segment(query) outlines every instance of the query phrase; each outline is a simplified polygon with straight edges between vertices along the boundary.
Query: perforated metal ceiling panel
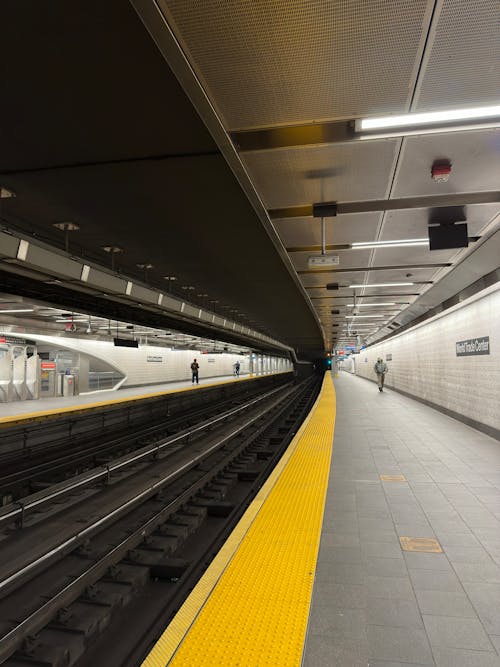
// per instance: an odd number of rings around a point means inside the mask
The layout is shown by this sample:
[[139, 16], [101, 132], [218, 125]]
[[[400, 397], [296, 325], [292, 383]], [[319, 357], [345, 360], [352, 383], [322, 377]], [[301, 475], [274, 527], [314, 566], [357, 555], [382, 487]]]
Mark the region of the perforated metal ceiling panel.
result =
[[[402, 197], [467, 192], [492, 191], [498, 188], [500, 180], [500, 130], [493, 129], [488, 130], [409, 137], [404, 142], [402, 158], [392, 197]], [[430, 172], [434, 159], [451, 159], [452, 173], [447, 183], [436, 183], [431, 178]]]
[[418, 246], [416, 247], [382, 248], [374, 251], [373, 260], [373, 266], [409, 265], [414, 264], [423, 265], [436, 263], [449, 262], [456, 253], [456, 250], [440, 250], [430, 251], [428, 246]]
[[199, 2], [180, 0], [165, 0], [176, 32], [225, 120], [226, 127], [232, 130], [324, 119], [347, 118], [365, 114], [406, 111], [408, 103], [415, 61], [421, 42], [429, 1], [423, 0], [242, 0]]
[[[382, 240], [416, 238], [425, 238], [427, 234], [428, 224], [431, 219], [438, 221], [440, 216], [446, 215], [447, 211], [439, 209], [433, 213], [430, 209], [413, 209], [411, 210], [391, 211], [386, 213], [384, 225], [380, 238]], [[500, 211], [500, 206], [493, 204], [477, 204], [453, 209], [456, 213], [456, 221], [460, 221], [460, 215], [463, 211], [463, 216], [467, 222], [469, 236], [475, 236], [480, 235], [482, 231]]]
[[386, 197], [389, 177], [393, 163], [398, 140], [391, 139], [382, 141], [362, 142], [339, 145], [328, 145], [311, 148], [300, 148], [243, 154], [242, 158], [249, 171], [255, 185], [268, 208], [276, 208], [299, 205], [319, 201], [351, 201], [367, 199], [382, 199]]
[[[370, 284], [374, 283], [389, 282], [418, 281], [432, 281], [440, 269], [430, 267], [428, 268], [420, 268], [416, 269], [412, 268], [405, 269], [372, 271], [367, 273], [367, 278], [366, 282]], [[352, 284], [360, 282], [358, 280], [354, 280]]]
[[[364, 214], [351, 214], [325, 219], [327, 244], [341, 244], [374, 240], [381, 217], [381, 213], [368, 213]], [[308, 218], [291, 218], [280, 220], [274, 220], [273, 223], [278, 231], [283, 242], [286, 247], [315, 244], [321, 244], [321, 226], [320, 219]]]
[[432, 37], [432, 44], [423, 74], [421, 85], [417, 95], [416, 110], [429, 110], [458, 107], [478, 106], [497, 103], [500, 89], [500, 69], [498, 60], [500, 37], [500, 2], [496, 0], [447, 0], [438, 4], [439, 15], [436, 29]]

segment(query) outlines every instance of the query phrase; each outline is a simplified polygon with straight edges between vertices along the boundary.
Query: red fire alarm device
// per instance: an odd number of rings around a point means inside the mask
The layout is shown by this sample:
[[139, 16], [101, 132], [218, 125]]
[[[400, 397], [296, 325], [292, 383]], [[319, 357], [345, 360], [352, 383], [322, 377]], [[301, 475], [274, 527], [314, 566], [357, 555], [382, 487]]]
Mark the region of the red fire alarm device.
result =
[[433, 164], [431, 170], [431, 176], [434, 181], [439, 183], [442, 182], [447, 182], [451, 173], [451, 162], [448, 160], [436, 160]]

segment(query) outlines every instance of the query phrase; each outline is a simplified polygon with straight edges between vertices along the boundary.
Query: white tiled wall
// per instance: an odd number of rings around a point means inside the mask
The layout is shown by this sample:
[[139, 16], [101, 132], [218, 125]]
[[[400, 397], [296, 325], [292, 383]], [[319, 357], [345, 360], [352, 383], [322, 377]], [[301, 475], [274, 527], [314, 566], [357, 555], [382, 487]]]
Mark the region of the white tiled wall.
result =
[[[141, 346], [137, 348], [115, 347], [112, 342], [38, 335], [29, 335], [32, 339], [62, 348], [68, 348], [104, 361], [127, 377], [121, 386], [153, 384], [190, 379], [191, 375], [190, 365], [195, 357], [200, 365], [199, 374], [200, 379], [233, 374], [233, 363], [240, 361], [240, 374], [247, 374], [249, 370], [249, 356], [225, 353], [219, 354], [203, 354], [195, 350], [173, 350], [156, 346]], [[263, 370], [273, 372], [291, 370], [292, 366], [288, 359], [266, 356], [266, 362], [263, 366]], [[148, 357], [161, 357], [162, 361], [148, 361]]]
[[[378, 356], [386, 360], [386, 354], [392, 355], [392, 360], [387, 361], [389, 371], [385, 381], [387, 385], [428, 401], [493, 428], [500, 429], [500, 288], [473, 302], [463, 306], [428, 323], [424, 323], [392, 339], [369, 348], [354, 357], [356, 374], [375, 379], [373, 367]], [[455, 342], [489, 335], [490, 341], [490, 355], [456, 357]]]

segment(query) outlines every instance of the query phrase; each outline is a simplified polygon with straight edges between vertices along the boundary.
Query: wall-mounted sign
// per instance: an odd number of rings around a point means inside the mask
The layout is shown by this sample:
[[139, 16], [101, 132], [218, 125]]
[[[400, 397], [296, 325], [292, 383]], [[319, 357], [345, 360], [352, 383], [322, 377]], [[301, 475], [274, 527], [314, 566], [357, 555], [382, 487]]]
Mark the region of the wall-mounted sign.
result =
[[392, 353], [388, 353], [390, 354], [386, 354], [386, 361], [392, 361]]
[[8, 344], [13, 345], [35, 345], [35, 343], [26, 339], [10, 336], [7, 334], [0, 334], [0, 343]]
[[56, 368], [56, 363], [54, 362], [41, 362], [41, 369], [46, 371], [49, 370], [55, 370]]
[[489, 336], [472, 339], [468, 339], [463, 341], [456, 342], [456, 356], [488, 355], [490, 354], [490, 349]]
[[163, 357], [161, 356], [148, 355], [147, 358], [147, 362], [150, 362], [159, 363], [163, 362]]

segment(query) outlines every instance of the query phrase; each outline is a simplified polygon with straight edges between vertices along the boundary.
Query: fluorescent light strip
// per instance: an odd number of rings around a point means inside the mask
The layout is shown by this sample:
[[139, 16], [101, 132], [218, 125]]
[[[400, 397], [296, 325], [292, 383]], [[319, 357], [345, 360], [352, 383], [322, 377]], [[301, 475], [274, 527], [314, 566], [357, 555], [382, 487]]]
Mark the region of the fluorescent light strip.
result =
[[383, 283], [367, 284], [349, 285], [348, 287], [352, 289], [365, 287], [368, 288], [389, 287], [398, 286], [411, 286], [416, 283], [410, 282], [394, 282], [392, 283]]
[[406, 128], [417, 126], [433, 125], [440, 123], [448, 123], [465, 122], [473, 120], [500, 118], [500, 105], [491, 106], [419, 113], [413, 113], [375, 118], [363, 119], [356, 121], [356, 130], [359, 131], [389, 129]]
[[372, 303], [354, 304], [346, 304], [347, 307], [365, 307], [386, 306], [392, 306], [399, 305], [395, 302], [380, 302], [376, 303]]
[[0, 310], [0, 314], [21, 313], [34, 312], [34, 309], [8, 309], [4, 310]]
[[429, 244], [429, 240], [425, 238], [421, 238], [419, 239], [411, 239], [397, 240], [385, 241], [363, 242], [356, 242], [351, 244], [351, 249], [369, 249], [384, 248], [401, 247], [426, 246]]
[[361, 315], [357, 314], [359, 315], [346, 315], [345, 318], [373, 318], [384, 319], [388, 316], [386, 315]]
[[55, 319], [55, 322], [64, 323], [70, 323], [77, 322], [75, 323], [81, 322], [88, 323], [89, 319], [88, 317], [84, 319], [82, 318], [65, 318]]

